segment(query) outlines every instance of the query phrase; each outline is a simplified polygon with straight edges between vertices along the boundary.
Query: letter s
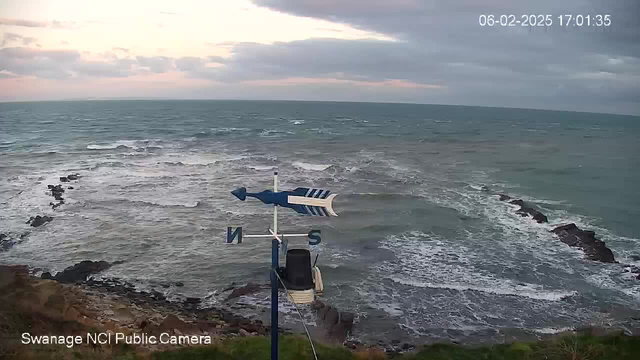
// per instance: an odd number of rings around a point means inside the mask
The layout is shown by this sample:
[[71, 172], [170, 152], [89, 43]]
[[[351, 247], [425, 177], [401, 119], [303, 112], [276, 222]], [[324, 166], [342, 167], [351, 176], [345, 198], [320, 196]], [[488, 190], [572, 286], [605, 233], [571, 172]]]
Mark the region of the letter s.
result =
[[22, 341], [21, 339], [22, 344], [26, 344], [25, 345], [30, 343], [30, 334], [28, 333], [23, 333], [22, 336]]
[[[310, 230], [308, 234], [309, 241], [309, 245], [317, 245], [321, 243], [321, 235], [320, 237], [321, 231], [319, 230]], [[311, 241], [314, 240], [316, 241]]]

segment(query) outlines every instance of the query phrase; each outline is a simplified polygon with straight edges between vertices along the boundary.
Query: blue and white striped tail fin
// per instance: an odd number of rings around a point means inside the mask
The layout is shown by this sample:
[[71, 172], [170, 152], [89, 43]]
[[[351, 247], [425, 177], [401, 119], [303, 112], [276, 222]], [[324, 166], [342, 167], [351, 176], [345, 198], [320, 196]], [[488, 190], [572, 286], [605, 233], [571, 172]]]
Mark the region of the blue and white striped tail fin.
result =
[[[296, 188], [289, 197], [289, 203], [293, 205], [292, 209], [301, 214], [316, 216], [338, 216], [332, 209], [332, 203], [333, 199], [336, 195], [334, 194], [330, 195], [330, 191], [321, 189], [311, 188]], [[310, 200], [302, 199], [304, 198], [308, 198]]]

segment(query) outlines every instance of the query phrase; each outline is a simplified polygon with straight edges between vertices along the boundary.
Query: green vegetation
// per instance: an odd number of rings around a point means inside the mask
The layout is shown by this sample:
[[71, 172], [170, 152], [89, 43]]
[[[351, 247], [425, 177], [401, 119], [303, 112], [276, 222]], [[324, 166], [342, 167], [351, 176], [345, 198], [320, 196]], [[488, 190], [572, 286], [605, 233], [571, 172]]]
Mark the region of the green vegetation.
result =
[[[270, 339], [267, 337], [248, 337], [240, 338], [230, 339], [217, 346], [201, 347], [153, 353], [152, 359], [157, 360], [192, 360], [208, 359], [214, 360], [221, 359], [230, 360], [240, 359], [244, 360], [249, 359], [270, 359]], [[302, 337], [294, 336], [285, 336], [280, 338], [280, 346], [279, 359], [284, 360], [313, 359], [313, 354], [307, 339]], [[315, 344], [319, 359], [349, 360], [354, 359], [352, 352], [345, 348], [340, 346], [328, 346], [320, 344]]]
[[[266, 337], [240, 337], [228, 339], [218, 344], [207, 346], [177, 348], [168, 351], [146, 352], [138, 352], [131, 346], [120, 345], [92, 347], [85, 345], [69, 349], [63, 346], [41, 345], [22, 346], [19, 341], [19, 334], [25, 332], [66, 335], [82, 333], [93, 330], [73, 322], [55, 321], [34, 313], [28, 314], [6, 305], [0, 304], [0, 359], [25, 359], [96, 360], [116, 359], [121, 360], [195, 360], [203, 359], [212, 360], [266, 360], [270, 358], [270, 339]], [[415, 352], [392, 357], [401, 360], [613, 360], [640, 360], [640, 336], [626, 336], [619, 333], [606, 336], [585, 335], [570, 335], [532, 343], [523, 343], [501, 344], [490, 346], [463, 346], [451, 344], [436, 344], [425, 346]], [[316, 343], [318, 358], [322, 360], [377, 360], [392, 359], [379, 348], [363, 349], [356, 351], [351, 351], [341, 346], [331, 346]], [[297, 336], [283, 336], [280, 341], [280, 360], [288, 360], [313, 359], [311, 348], [306, 338]]]
[[[640, 338], [621, 335], [598, 337], [582, 335], [584, 336], [568, 336], [535, 343], [518, 343], [476, 347], [470, 347], [451, 344], [436, 344], [427, 346], [418, 352], [396, 357], [401, 360], [533, 360], [636, 360], [640, 359]], [[230, 360], [261, 359], [269, 359], [270, 347], [268, 338], [254, 337], [233, 339], [215, 346], [183, 349], [153, 353], [151, 358], [155, 360], [220, 359]], [[362, 350], [358, 352], [352, 352], [340, 347], [317, 345], [318, 359], [325, 360], [330, 359], [340, 360], [386, 359], [380, 350]], [[280, 360], [313, 359], [310, 347], [305, 338], [291, 336], [282, 338], [281, 345]]]

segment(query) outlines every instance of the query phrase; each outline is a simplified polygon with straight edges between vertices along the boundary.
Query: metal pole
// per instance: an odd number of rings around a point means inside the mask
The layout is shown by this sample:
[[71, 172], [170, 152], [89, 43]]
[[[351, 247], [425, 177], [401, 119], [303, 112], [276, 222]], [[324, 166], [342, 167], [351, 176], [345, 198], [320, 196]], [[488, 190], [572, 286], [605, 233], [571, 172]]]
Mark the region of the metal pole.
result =
[[[278, 360], [278, 287], [276, 271], [278, 270], [279, 264], [278, 254], [279, 250], [279, 241], [275, 235], [272, 241], [272, 260], [271, 283], [272, 290], [271, 299], [271, 360]], [[274, 214], [273, 233], [277, 235], [277, 205], [274, 204]], [[277, 172], [274, 172], [274, 192], [277, 192]]]

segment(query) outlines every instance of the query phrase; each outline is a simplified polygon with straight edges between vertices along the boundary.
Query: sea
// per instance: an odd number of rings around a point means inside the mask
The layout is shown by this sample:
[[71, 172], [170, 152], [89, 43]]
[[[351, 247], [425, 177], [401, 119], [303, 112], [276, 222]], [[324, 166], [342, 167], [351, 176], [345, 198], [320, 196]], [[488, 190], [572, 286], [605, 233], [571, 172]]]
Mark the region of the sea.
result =
[[[288, 247], [309, 248], [322, 273], [325, 289], [323, 299], [340, 310], [357, 314], [353, 337], [362, 341], [386, 340], [495, 342], [520, 334], [549, 334], [586, 325], [640, 326], [640, 281], [628, 270], [640, 263], [640, 117], [589, 113], [463, 106], [334, 102], [133, 100], [0, 103], [0, 233], [29, 234], [22, 242], [0, 253], [1, 264], [26, 264], [39, 271], [59, 271], [83, 260], [124, 261], [98, 276], [123, 278], [141, 289], [155, 289], [174, 299], [186, 296], [205, 298], [203, 306], [228, 306], [224, 289], [233, 283], [268, 283], [272, 245], [268, 239], [245, 238], [241, 244], [225, 244], [227, 227], [242, 226], [244, 234], [267, 234], [273, 218], [273, 207], [252, 199], [242, 202], [229, 193], [240, 186], [254, 192], [273, 188], [273, 171], [279, 172], [279, 190], [312, 187], [338, 193], [333, 206], [339, 217], [302, 216], [289, 209], [279, 210], [279, 231], [302, 234], [312, 229], [321, 230], [322, 243], [310, 247], [305, 238], [291, 239]], [[582, 251], [565, 245], [549, 230], [567, 222], [592, 231], [611, 248], [618, 263], [608, 264], [586, 260]], [[234, 306], [247, 316], [265, 316], [269, 308], [269, 291], [240, 297]], [[498, 192], [530, 202], [548, 216], [549, 224], [539, 224], [514, 212], [518, 207], [498, 200]], [[52, 210], [46, 186], [73, 172], [82, 175], [64, 195], [65, 204]], [[299, 318], [283, 293], [280, 300], [281, 326], [294, 326]], [[34, 229], [24, 222], [34, 215], [53, 215], [54, 221]], [[309, 306], [300, 307], [306, 322], [315, 324]]]

